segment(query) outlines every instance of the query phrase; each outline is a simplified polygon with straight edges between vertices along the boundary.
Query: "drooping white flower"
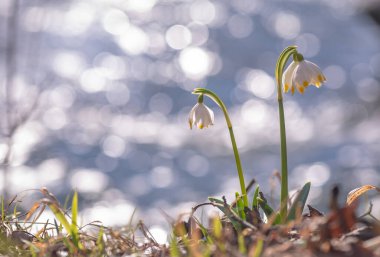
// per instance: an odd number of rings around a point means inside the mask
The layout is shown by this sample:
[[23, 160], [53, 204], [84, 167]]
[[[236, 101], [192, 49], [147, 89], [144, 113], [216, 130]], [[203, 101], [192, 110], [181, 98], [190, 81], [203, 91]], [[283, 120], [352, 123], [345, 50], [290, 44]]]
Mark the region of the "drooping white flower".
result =
[[201, 102], [198, 102], [192, 109], [189, 114], [189, 118], [188, 120], [190, 127], [191, 130], [194, 124], [195, 125], [200, 129], [202, 129], [209, 126], [209, 125], [213, 125], [214, 121], [214, 115], [213, 111]]
[[305, 88], [310, 85], [314, 85], [319, 88], [326, 79], [319, 67], [315, 64], [309, 61], [303, 60], [303, 58], [299, 61], [293, 61], [284, 72], [282, 80], [283, 82], [283, 89], [286, 94], [290, 89], [293, 95], [295, 91], [295, 87], [303, 95]]

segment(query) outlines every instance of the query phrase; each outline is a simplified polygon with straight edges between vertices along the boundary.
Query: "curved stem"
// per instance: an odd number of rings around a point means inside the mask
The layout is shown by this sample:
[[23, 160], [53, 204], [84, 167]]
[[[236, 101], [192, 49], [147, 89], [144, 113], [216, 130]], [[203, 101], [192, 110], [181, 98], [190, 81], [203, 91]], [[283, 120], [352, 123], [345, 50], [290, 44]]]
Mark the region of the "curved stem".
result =
[[295, 46], [290, 46], [283, 50], [278, 59], [276, 66], [275, 74], [277, 83], [277, 94], [279, 110], [280, 135], [281, 141], [281, 186], [280, 209], [280, 214], [282, 223], [285, 223], [287, 217], [288, 207], [288, 178], [287, 155], [286, 132], [283, 102], [282, 91], [282, 76], [285, 65], [289, 58], [292, 54], [297, 53]]
[[216, 94], [209, 90], [202, 88], [198, 88], [194, 89], [193, 94], [203, 94], [211, 98], [222, 110], [224, 114], [229, 131], [230, 136], [232, 145], [238, 173], [240, 185], [241, 187], [241, 191], [245, 207], [248, 207], [248, 199], [245, 185], [244, 176], [241, 163], [235, 138], [233, 130], [231, 121], [228, 114], [227, 109], [223, 102], [222, 101]]

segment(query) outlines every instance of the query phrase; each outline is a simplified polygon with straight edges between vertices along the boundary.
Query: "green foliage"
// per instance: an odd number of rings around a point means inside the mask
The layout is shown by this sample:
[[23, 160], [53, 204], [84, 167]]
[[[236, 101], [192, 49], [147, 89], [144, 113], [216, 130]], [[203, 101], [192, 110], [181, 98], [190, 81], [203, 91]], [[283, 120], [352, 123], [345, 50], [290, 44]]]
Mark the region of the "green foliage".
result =
[[238, 248], [240, 253], [244, 255], [244, 253], [245, 255], [247, 251], [244, 240], [244, 235], [241, 233], [239, 233], [238, 236]]
[[104, 232], [104, 231], [103, 227], [100, 227], [96, 243], [97, 247], [97, 250], [99, 254], [103, 254], [104, 253], [104, 249], [105, 247], [103, 238]]
[[280, 224], [281, 222], [281, 218], [279, 212], [275, 213], [272, 207], [270, 206], [269, 205], [266, 200], [261, 198], [262, 197], [257, 197], [257, 200], [259, 205], [268, 219], [268, 220], [272, 221], [269, 223], [274, 224]]
[[170, 256], [173, 257], [179, 257], [181, 256], [179, 247], [177, 241], [176, 237], [174, 235], [170, 240], [169, 246]]
[[[236, 217], [239, 217], [242, 221], [246, 221], [246, 212], [244, 208], [244, 204], [240, 195], [237, 193], [235, 194], [236, 200], [236, 207], [234, 208], [226, 203], [222, 200], [213, 197], [209, 197], [210, 202], [212, 203], [226, 216], [233, 226], [238, 232], [242, 230], [242, 222], [237, 221]], [[257, 186], [253, 196], [252, 205], [252, 211], [257, 210], [262, 210], [263, 214], [267, 217], [269, 224], [277, 225], [282, 223], [282, 220], [280, 212], [275, 211], [268, 203], [260, 190], [259, 186]], [[289, 212], [287, 215], [287, 221], [291, 221], [295, 219], [297, 212], [301, 214], [305, 206], [310, 189], [310, 182], [305, 184], [298, 194], [289, 210]]]
[[244, 203], [242, 198], [239, 194], [238, 192], [235, 193], [236, 199], [236, 204], [239, 216], [241, 219], [246, 220], [246, 216], [244, 210]]
[[[234, 210], [229, 206], [225, 206], [224, 201], [221, 200], [216, 198], [210, 197], [209, 196], [209, 201], [216, 204], [215, 206], [224, 214], [226, 215], [226, 216], [230, 221], [234, 228], [238, 231], [240, 231], [242, 228], [240, 223], [236, 221], [236, 220], [233, 214]], [[238, 215], [236, 212], [235, 215]]]
[[272, 216], [272, 215], [274, 212], [271, 206], [268, 205], [267, 201], [259, 197], [257, 197], [257, 198], [259, 205], [262, 209], [266, 216], [268, 217]]
[[263, 251], [264, 241], [262, 238], [259, 238], [257, 241], [254, 251], [252, 256], [255, 257], [260, 257]]
[[252, 202], [252, 209], [259, 208], [258, 198], [259, 196], [260, 188], [261, 187], [257, 186], [255, 191], [254, 194]]
[[222, 234], [222, 224], [219, 217], [216, 217], [212, 219], [212, 223], [213, 233], [216, 239], [217, 237], [217, 239], [221, 238]]
[[301, 190], [296, 197], [290, 209], [287, 217], [287, 221], [289, 221], [293, 220], [297, 218], [297, 212], [299, 215], [303, 213], [302, 212], [305, 206], [309, 193], [311, 185], [310, 181], [303, 186]]
[[74, 245], [78, 248], [80, 247], [79, 244], [79, 238], [77, 221], [78, 213], [78, 195], [76, 191], [75, 190], [72, 200], [72, 222], [70, 228], [70, 233], [72, 237]]
[[52, 211], [56, 218], [63, 226], [66, 230], [67, 232], [71, 232], [71, 226], [67, 219], [66, 218], [63, 212], [56, 203], [52, 202], [47, 202], [47, 204]]

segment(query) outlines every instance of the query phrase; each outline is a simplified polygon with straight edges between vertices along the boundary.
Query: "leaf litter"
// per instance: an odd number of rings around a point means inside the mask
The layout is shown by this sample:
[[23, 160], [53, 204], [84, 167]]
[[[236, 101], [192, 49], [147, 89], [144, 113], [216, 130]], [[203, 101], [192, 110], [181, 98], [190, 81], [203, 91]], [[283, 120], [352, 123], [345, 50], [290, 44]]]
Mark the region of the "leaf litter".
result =
[[[77, 210], [77, 199], [73, 195], [71, 210], [65, 210], [52, 193], [45, 188], [41, 189], [42, 198], [34, 203], [28, 212], [22, 213], [15, 209], [12, 213], [8, 213], [11, 206], [15, 205], [16, 197], [2, 211], [2, 219], [0, 225], [0, 256], [128, 256], [177, 257], [188, 256], [201, 257], [205, 256], [260, 257], [290, 256], [295, 257], [333, 257], [337, 256], [370, 257], [380, 256], [380, 222], [368, 215], [355, 216], [358, 204], [357, 200], [365, 191], [379, 189], [366, 186], [349, 193], [346, 206], [339, 206], [338, 201], [339, 190], [336, 186], [331, 193], [329, 213], [325, 214], [308, 204], [308, 213], [302, 215], [295, 213], [295, 218], [284, 225], [275, 224], [275, 210], [265, 223], [259, 210], [259, 203], [252, 209], [244, 208], [245, 221], [237, 213], [238, 202], [228, 204], [225, 198], [220, 199], [210, 198], [208, 202], [194, 206], [189, 217], [184, 220], [182, 216], [177, 220], [171, 221], [172, 233], [167, 244], [159, 244], [149, 230], [143, 221], [140, 221], [116, 228], [107, 227], [96, 221], [82, 226], [78, 225], [76, 220]], [[223, 211], [226, 215], [210, 217], [208, 229], [195, 216], [196, 211], [206, 205], [210, 205]], [[39, 223], [38, 218], [49, 207], [55, 215], [55, 220]], [[32, 227], [37, 224], [42, 226], [36, 233], [32, 233]], [[259, 189], [257, 195], [261, 195], [265, 199]]]

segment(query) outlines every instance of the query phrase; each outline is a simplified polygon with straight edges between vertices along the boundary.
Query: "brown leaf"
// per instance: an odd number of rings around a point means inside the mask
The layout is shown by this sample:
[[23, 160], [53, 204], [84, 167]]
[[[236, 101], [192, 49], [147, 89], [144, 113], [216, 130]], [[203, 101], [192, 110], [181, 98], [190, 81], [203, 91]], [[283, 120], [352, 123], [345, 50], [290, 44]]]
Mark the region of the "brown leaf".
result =
[[323, 213], [318, 210], [310, 205], [307, 205], [307, 206], [309, 210], [309, 215], [306, 216], [308, 217], [320, 217], [324, 216]]
[[363, 194], [370, 190], [376, 190], [379, 192], [380, 192], [380, 188], [377, 187], [372, 185], [364, 185], [364, 186], [357, 188], [348, 193], [346, 203], [347, 205], [351, 205], [355, 200]]
[[47, 205], [42, 205], [42, 207], [39, 212], [34, 218], [32, 222], [33, 223], [35, 223], [40, 217], [45, 210], [46, 206]]
[[39, 202], [35, 202], [28, 212], [25, 218], [25, 222], [29, 220], [30, 218], [40, 206], [40, 203]]

